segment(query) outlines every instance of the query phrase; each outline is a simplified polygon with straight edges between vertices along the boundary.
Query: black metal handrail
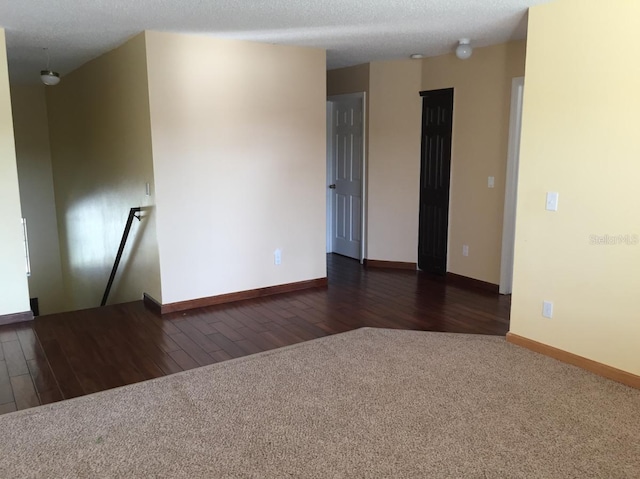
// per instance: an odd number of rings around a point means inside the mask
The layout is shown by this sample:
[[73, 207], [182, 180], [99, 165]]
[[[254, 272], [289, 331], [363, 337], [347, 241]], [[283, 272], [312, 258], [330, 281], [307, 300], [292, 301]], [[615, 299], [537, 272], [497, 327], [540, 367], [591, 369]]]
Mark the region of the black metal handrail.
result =
[[140, 221], [141, 219], [139, 214], [141, 210], [140, 206], [130, 209], [128, 217], [119, 247], [114, 263], [106, 288], [100, 306], [105, 306], [114, 280], [124, 249], [134, 217]]

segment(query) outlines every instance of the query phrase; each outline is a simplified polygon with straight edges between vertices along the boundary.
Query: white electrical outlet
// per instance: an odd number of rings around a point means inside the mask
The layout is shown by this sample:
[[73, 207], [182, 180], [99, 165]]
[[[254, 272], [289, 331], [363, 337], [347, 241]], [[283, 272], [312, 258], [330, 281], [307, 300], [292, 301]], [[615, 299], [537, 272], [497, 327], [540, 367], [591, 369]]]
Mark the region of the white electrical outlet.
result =
[[274, 252], [274, 264], [276, 265], [280, 265], [282, 261], [282, 252], [280, 249], [276, 249]]
[[548, 318], [552, 318], [553, 316], [553, 303], [548, 301], [543, 301], [543, 308], [542, 313], [543, 317]]
[[462, 252], [463, 256], [468, 257], [469, 255], [469, 246], [467, 245], [463, 245]]
[[494, 188], [495, 186], [495, 177], [491, 176], [489, 176], [488, 179], [488, 188]]

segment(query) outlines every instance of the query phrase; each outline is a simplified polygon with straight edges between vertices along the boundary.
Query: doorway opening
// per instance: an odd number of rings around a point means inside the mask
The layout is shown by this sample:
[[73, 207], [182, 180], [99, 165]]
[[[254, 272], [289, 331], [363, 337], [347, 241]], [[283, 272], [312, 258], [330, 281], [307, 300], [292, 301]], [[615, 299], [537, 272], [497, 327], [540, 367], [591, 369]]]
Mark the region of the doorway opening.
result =
[[366, 175], [365, 141], [365, 92], [328, 97], [327, 105], [327, 253], [335, 253], [362, 261], [365, 257], [365, 243], [366, 221], [365, 209], [366, 199], [365, 181]]

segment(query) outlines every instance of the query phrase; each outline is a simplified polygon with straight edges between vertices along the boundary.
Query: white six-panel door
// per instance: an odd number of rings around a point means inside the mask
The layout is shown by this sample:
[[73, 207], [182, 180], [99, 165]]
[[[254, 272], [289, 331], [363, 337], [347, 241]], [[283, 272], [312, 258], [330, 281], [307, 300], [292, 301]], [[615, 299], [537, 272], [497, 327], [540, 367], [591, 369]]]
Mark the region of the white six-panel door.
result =
[[332, 190], [331, 199], [331, 239], [332, 243], [331, 248], [333, 252], [360, 260], [362, 236], [362, 206], [363, 116], [363, 97], [349, 95], [332, 100], [332, 123], [331, 128], [333, 136], [331, 144], [332, 152], [330, 160], [332, 168], [331, 183], [328, 187]]

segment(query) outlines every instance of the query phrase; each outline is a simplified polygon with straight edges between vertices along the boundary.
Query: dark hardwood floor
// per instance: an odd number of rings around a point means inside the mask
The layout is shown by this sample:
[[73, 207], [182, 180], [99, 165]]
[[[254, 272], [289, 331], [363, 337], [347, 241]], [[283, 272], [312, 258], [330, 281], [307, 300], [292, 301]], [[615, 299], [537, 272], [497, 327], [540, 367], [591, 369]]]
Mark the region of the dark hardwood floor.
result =
[[436, 331], [504, 335], [508, 330], [510, 299], [480, 290], [467, 289], [445, 284], [443, 280], [421, 273], [399, 270], [365, 269], [355, 261], [335, 255], [328, 255], [329, 287], [205, 308], [160, 317], [147, 309], [139, 302], [40, 317], [31, 322], [0, 327], [0, 414], [96, 392], [295, 343], [366, 326]]

